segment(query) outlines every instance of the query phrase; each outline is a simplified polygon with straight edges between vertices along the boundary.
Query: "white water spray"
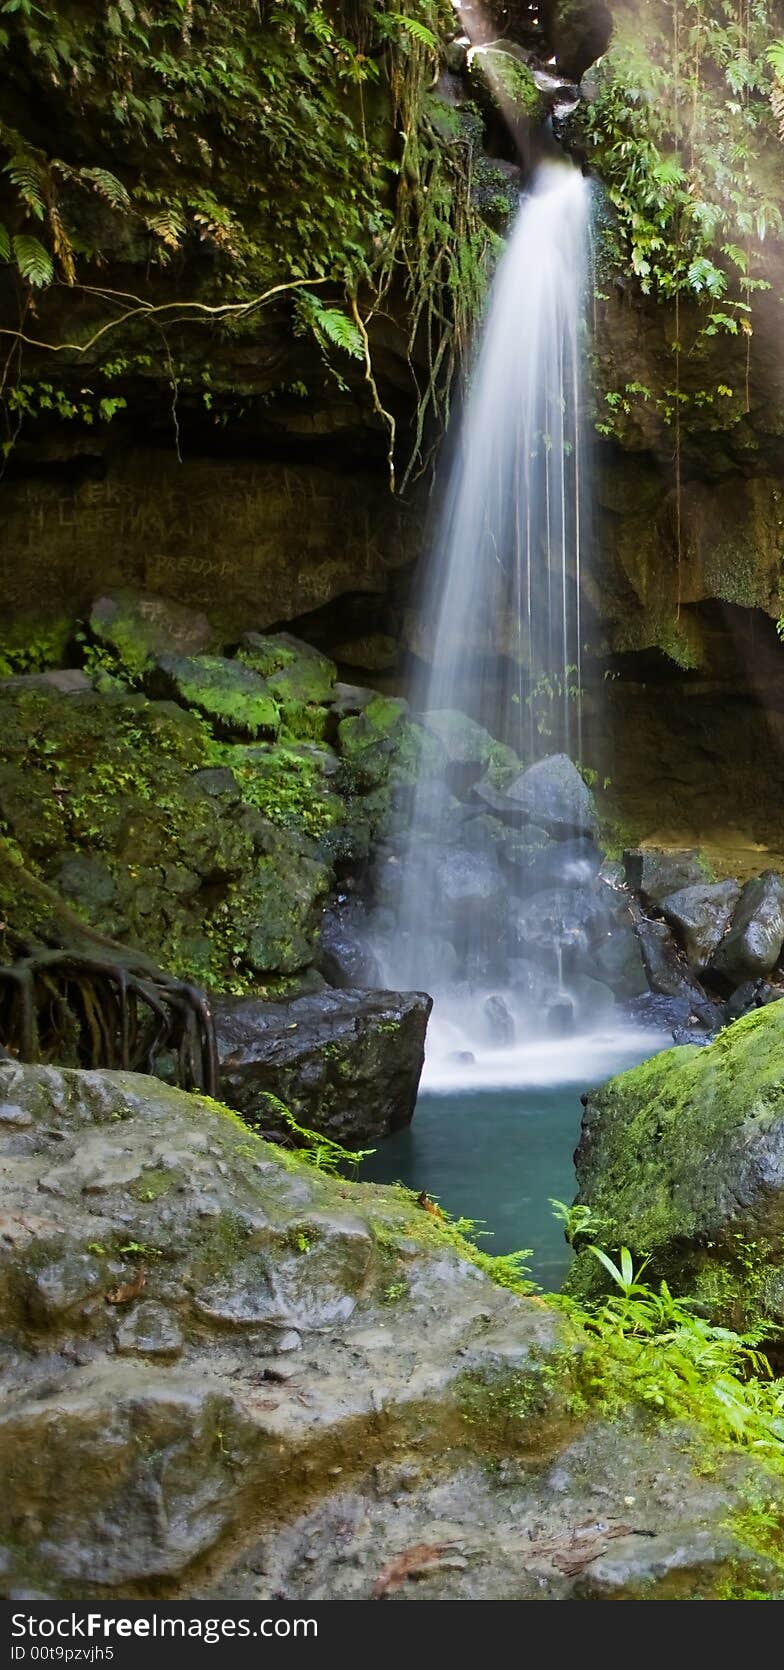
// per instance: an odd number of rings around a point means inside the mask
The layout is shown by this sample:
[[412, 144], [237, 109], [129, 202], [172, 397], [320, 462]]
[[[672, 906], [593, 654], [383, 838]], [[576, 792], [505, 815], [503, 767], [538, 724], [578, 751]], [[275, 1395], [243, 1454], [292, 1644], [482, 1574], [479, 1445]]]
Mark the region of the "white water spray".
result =
[[490, 753], [481, 785], [458, 781], [466, 765], [454, 746], [447, 787], [422, 767], [400, 867], [401, 885], [396, 927], [380, 943], [384, 976], [392, 985], [429, 990], [435, 998], [424, 1085], [455, 1088], [456, 1083], [519, 1084], [564, 1053], [558, 1034], [570, 1034], [571, 1070], [580, 1076], [578, 1034], [590, 1041], [590, 1058], [612, 1058], [618, 1046], [611, 988], [594, 979], [594, 946], [614, 932], [610, 889], [594, 880], [601, 859], [589, 839], [550, 841], [548, 833], [510, 817], [504, 775], [556, 753], [581, 760], [581, 580], [589, 505], [581, 415], [583, 338], [590, 232], [590, 186], [570, 163], [543, 164], [521, 209], [492, 286], [484, 331], [456, 444], [442, 518], [428, 573], [420, 650], [430, 672], [413, 699], [438, 738], [458, 732], [467, 713], [503, 744]]

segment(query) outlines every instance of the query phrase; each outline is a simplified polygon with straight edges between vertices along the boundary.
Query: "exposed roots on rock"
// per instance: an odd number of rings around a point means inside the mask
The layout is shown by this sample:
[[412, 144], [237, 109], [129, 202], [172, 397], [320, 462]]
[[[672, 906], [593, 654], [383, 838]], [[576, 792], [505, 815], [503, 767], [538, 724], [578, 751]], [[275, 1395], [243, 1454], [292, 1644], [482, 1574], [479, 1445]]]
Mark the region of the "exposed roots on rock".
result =
[[126, 1069], [173, 1078], [183, 1089], [195, 1089], [217, 1098], [218, 1070], [214, 1025], [208, 998], [200, 989], [161, 970], [150, 958], [98, 934], [73, 913], [46, 884], [15, 863], [13, 891], [23, 925], [15, 931], [10, 922], [0, 922], [0, 951], [8, 960], [0, 963], [0, 1059], [71, 1064], [91, 1068]]

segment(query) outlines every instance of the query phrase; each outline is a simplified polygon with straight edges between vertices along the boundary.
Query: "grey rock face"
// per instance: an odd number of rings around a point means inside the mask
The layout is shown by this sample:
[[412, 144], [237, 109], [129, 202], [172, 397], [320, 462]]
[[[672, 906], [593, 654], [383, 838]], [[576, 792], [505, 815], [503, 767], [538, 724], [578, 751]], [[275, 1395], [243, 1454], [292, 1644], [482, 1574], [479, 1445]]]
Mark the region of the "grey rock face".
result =
[[690, 966], [699, 971], [707, 967], [721, 943], [740, 895], [740, 884], [732, 879], [713, 884], [695, 884], [664, 897], [661, 902], [661, 910], [666, 920], [675, 930], [683, 946]]
[[594, 796], [568, 755], [551, 755], [531, 766], [509, 785], [506, 791], [507, 799], [520, 808], [529, 820], [561, 838], [596, 834], [598, 820]]
[[[714, 1599], [731, 1583], [779, 1595], [780, 1572], [727, 1525], [757, 1492], [782, 1512], [784, 1488], [752, 1451], [724, 1447], [684, 1426], [630, 1410], [616, 1421], [572, 1405], [584, 1341], [554, 1309], [497, 1287], [415, 1202], [396, 1192], [328, 1177], [262, 1140], [214, 1103], [129, 1073], [88, 1073], [0, 1065], [0, 1105], [16, 1114], [0, 1126], [0, 1318], [7, 1345], [2, 1364], [0, 1541], [5, 1594], [103, 1600], [141, 1595], [246, 1598], [666, 1598], [673, 1592]], [[429, 1555], [396, 1576], [401, 1554], [424, 1545]], [[29, 1306], [35, 1284], [49, 1296], [42, 1310]]]
[[325, 912], [321, 925], [319, 964], [324, 976], [331, 985], [342, 989], [371, 988], [381, 986], [381, 976], [378, 962], [367, 942], [367, 924], [365, 912], [349, 902], [346, 906], [334, 905]]
[[623, 856], [626, 881], [632, 891], [640, 894], [650, 904], [659, 904], [665, 897], [692, 885], [706, 881], [704, 869], [697, 849], [662, 849], [651, 847], [626, 850]]
[[729, 929], [712, 960], [712, 970], [735, 984], [770, 973], [777, 963], [784, 945], [784, 878], [771, 870], [744, 885]]
[[635, 925], [635, 930], [642, 953], [643, 961], [650, 988], [653, 992], [677, 998], [685, 998], [693, 1008], [705, 1001], [705, 992], [691, 977], [667, 923], [642, 918]]
[[229, 1102], [253, 1124], [267, 1131], [282, 1129], [274, 1098], [279, 1098], [301, 1124], [321, 1132], [343, 1144], [356, 1147], [375, 1140], [408, 1123], [412, 1117], [424, 1055], [424, 1040], [432, 999], [420, 993], [403, 994], [378, 991], [327, 991], [287, 1003], [269, 1004], [253, 999], [218, 999], [215, 1009], [223, 1092]]

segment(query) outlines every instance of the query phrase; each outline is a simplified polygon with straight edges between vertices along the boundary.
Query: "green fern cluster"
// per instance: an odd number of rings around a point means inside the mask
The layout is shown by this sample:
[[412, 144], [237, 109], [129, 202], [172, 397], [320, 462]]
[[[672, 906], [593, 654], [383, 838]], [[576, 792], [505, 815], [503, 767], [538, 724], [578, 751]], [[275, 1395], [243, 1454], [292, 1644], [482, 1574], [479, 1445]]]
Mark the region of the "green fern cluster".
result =
[[[378, 412], [387, 421], [373, 383], [365, 326], [401, 280], [408, 296], [413, 338], [427, 341], [429, 366], [420, 394], [419, 452], [426, 412], [443, 413], [452, 371], [480, 297], [493, 237], [473, 201], [472, 159], [477, 137], [468, 123], [447, 134], [430, 93], [442, 36], [455, 28], [447, 0], [410, 0], [393, 10], [382, 0], [215, 0], [163, 0], [154, 7], [127, 0], [102, 7], [64, 7], [51, 0], [8, 0], [0, 9], [0, 70], [11, 93], [0, 136], [0, 261], [18, 282], [7, 312], [7, 328], [25, 330], [30, 292], [46, 292], [55, 281], [79, 288], [78, 307], [65, 311], [69, 347], [96, 373], [121, 321], [124, 352], [138, 356], [178, 323], [169, 314], [151, 319], [137, 297], [112, 290], [105, 268], [117, 260], [138, 272], [138, 290], [180, 311], [179, 319], [238, 334], [256, 327], [250, 316], [261, 295], [296, 289], [293, 328], [309, 330], [339, 378], [341, 361], [363, 361]], [[179, 349], [164, 335], [164, 365], [175, 396], [185, 382]], [[47, 109], [45, 126], [20, 112], [33, 89]], [[52, 347], [63, 347], [61, 298], [52, 327]], [[46, 340], [46, 296], [42, 297], [35, 341]], [[227, 415], [211, 390], [214, 422]], [[45, 134], [56, 136], [57, 153], [45, 148]]]
[[606, 185], [610, 209], [602, 228], [602, 248], [610, 267], [633, 275], [642, 291], [665, 301], [685, 295], [705, 305], [707, 334], [748, 332], [753, 293], [769, 284], [760, 266], [764, 243], [784, 233], [780, 154], [774, 112], [777, 64], [784, 65], [784, 52], [777, 58], [776, 30], [781, 26], [780, 8], [758, 0], [739, 7], [726, 0], [706, 6], [703, 0], [650, 0], [642, 20], [636, 7], [617, 13], [612, 46], [595, 71], [595, 96], [583, 115], [584, 133], [592, 163]]

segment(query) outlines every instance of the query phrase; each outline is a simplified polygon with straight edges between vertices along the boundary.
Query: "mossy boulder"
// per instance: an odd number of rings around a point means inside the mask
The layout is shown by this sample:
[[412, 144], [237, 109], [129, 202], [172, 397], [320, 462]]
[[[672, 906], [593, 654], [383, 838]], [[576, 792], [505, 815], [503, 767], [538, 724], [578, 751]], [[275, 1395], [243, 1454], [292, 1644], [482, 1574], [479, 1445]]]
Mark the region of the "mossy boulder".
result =
[[287, 633], [268, 635], [248, 632], [243, 639], [239, 654], [242, 663], [264, 678], [267, 690], [279, 705], [283, 728], [293, 737], [316, 740], [324, 739], [327, 731], [328, 717], [326, 709], [332, 699], [337, 673], [335, 663], [313, 647]]
[[136, 679], [143, 674], [159, 654], [170, 653], [182, 656], [196, 656], [214, 647], [214, 633], [207, 616], [180, 603], [162, 596], [121, 588], [96, 600], [90, 610], [89, 625], [92, 638], [106, 650], [119, 667]]
[[[784, 1328], [784, 1005], [775, 1002], [733, 1023], [708, 1047], [684, 1046], [664, 1052], [587, 1095], [577, 1156], [578, 1202], [597, 1216], [592, 1237], [608, 1248], [629, 1247], [636, 1259], [650, 1257], [653, 1277], [665, 1277], [681, 1291], [696, 1292], [717, 1319], [736, 1325], [769, 1316]], [[603, 1270], [589, 1252], [581, 1251], [568, 1284], [573, 1291], [593, 1290], [604, 1281]]]
[[506, 119], [515, 123], [536, 124], [542, 121], [547, 112], [547, 101], [537, 86], [532, 70], [526, 62], [523, 52], [512, 44], [499, 42], [477, 47], [472, 54], [470, 68], [470, 81], [473, 92], [481, 106], [486, 110], [496, 107]]
[[[81, 695], [63, 702], [54, 691], [13, 690], [0, 695], [0, 817], [25, 862], [50, 883], [92, 928], [140, 950], [171, 971], [218, 989], [256, 990], [308, 966], [314, 959], [320, 914], [333, 876], [313, 837], [344, 809], [336, 794], [322, 805], [323, 779], [302, 760], [272, 757], [272, 776], [260, 787], [257, 763], [249, 771], [244, 746], [221, 745], [217, 757], [237, 764], [216, 763], [216, 746], [201, 719], [177, 706], [122, 693]], [[20, 904], [11, 882], [0, 893], [3, 919], [19, 927]]]
[[280, 716], [277, 704], [265, 681], [239, 661], [217, 656], [184, 657], [166, 654], [158, 657], [151, 685], [154, 693], [170, 695], [211, 722], [219, 735], [229, 737], [274, 738], [280, 729]]

